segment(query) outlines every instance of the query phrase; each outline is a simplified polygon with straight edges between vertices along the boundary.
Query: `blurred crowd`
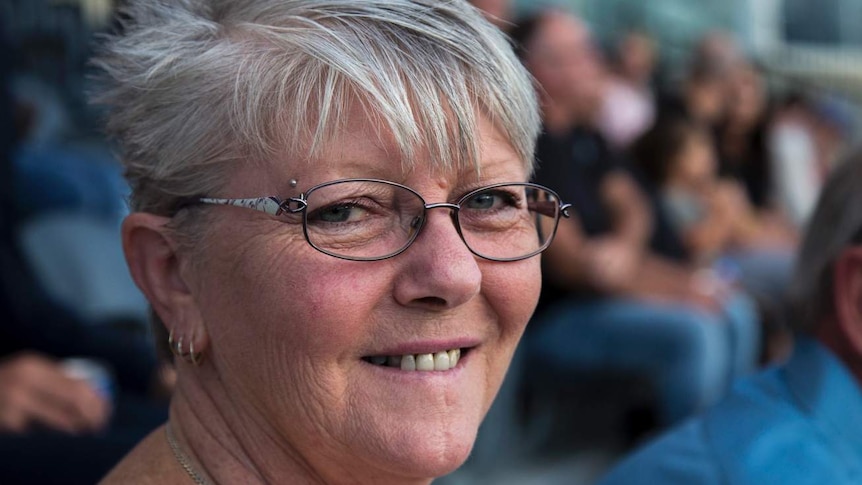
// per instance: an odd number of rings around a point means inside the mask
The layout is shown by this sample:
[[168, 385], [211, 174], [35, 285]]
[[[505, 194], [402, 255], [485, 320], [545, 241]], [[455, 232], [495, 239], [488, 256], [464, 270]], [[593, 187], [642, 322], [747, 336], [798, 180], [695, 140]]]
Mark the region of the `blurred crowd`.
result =
[[[562, 222], [555, 242], [544, 257], [544, 289], [540, 306], [528, 330], [512, 375], [522, 377], [511, 399], [518, 404], [517, 420], [536, 440], [551, 439], [562, 420], [571, 424], [567, 438], [599, 419], [627, 448], [650, 434], [681, 421], [721, 399], [733, 379], [786, 359], [792, 346], [784, 298], [798, 243], [825, 180], [852, 141], [853, 114], [832, 95], [799, 88], [770, 91], [770, 76], [724, 32], [709, 32], [696, 42], [679, 76], [659, 72], [660, 45], [650, 32], [636, 27], [616, 34], [613, 41], [600, 44], [585, 21], [569, 11], [539, 8], [517, 17], [509, 1], [474, 0], [492, 22], [509, 34], [516, 52], [535, 79], [545, 126], [537, 147], [536, 181], [554, 188], [573, 208], [573, 218]], [[118, 233], [128, 189], [105, 141], [93, 136], [68, 103], [61, 78], [46, 78], [35, 56], [54, 55], [63, 44], [14, 37], [0, 48], [1, 182], [0, 374], [0, 483], [44, 474], [37, 483], [92, 483], [165, 416], [172, 373], [158, 362], [149, 336], [147, 303], [129, 278]], [[605, 420], [595, 417], [611, 408], [621, 410]], [[22, 51], [26, 42], [44, 50]]]
[[623, 449], [700, 413], [726, 396], [734, 380], [785, 361], [793, 349], [786, 299], [798, 245], [826, 179], [853, 144], [854, 110], [836, 96], [786, 79], [775, 79], [744, 51], [729, 32], [709, 31], [693, 41], [685, 63], [670, 73], [660, 71], [661, 46], [649, 31], [636, 26], [599, 39], [588, 23], [573, 12], [554, 7], [531, 9], [517, 16], [511, 1], [479, 0], [472, 2], [510, 36], [516, 52], [535, 79], [545, 127], [538, 143], [536, 180], [558, 190], [562, 199], [573, 204], [574, 217], [561, 223], [555, 242], [543, 257], [544, 281], [542, 300], [522, 345], [525, 366], [521, 399], [526, 403], [525, 420], [541, 428], [536, 432], [547, 442], [555, 432], [562, 443], [602, 422], [588, 447], [605, 438], [614, 429]]

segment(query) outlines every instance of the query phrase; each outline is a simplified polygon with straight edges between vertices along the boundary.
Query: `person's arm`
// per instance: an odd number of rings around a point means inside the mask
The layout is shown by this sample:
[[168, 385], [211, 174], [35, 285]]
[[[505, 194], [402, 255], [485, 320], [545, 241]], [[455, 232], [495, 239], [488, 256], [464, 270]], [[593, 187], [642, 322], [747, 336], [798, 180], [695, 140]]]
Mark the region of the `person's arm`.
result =
[[606, 176], [602, 183], [601, 190], [603, 201], [610, 211], [613, 221], [613, 233], [615, 237], [629, 245], [636, 251], [643, 251], [646, 245], [652, 229], [652, 221], [649, 202], [638, 186], [634, 179], [625, 170], [617, 169]]
[[632, 249], [628, 243], [613, 237], [588, 238], [580, 229], [578, 219], [573, 215], [571, 219], [561, 219], [554, 242], [543, 254], [544, 275], [560, 286], [572, 289], [584, 289], [607, 293], [615, 293], [625, 286], [634, 273], [640, 254]]
[[665, 303], [683, 303], [697, 306], [710, 311], [716, 311], [720, 310], [722, 302], [730, 293], [730, 289], [727, 285], [708, 270], [697, 270], [660, 257], [655, 255], [647, 255], [641, 261], [632, 277], [627, 280], [622, 292], [630, 296], [641, 299]]

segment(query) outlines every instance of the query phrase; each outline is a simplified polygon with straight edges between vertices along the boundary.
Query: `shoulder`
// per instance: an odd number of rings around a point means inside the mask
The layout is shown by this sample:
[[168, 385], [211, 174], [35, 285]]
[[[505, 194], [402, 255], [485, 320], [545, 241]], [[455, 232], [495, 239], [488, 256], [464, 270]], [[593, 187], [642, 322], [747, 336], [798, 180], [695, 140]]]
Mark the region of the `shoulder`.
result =
[[178, 466], [172, 456], [166, 441], [164, 427], [162, 426], [151, 433], [112, 469], [107, 476], [100, 481], [99, 485], [135, 484], [139, 485], [183, 483], [183, 475], [177, 474]]
[[599, 484], [604, 485], [650, 485], [655, 484], [676, 485], [699, 484], [704, 485], [721, 483], [718, 465], [714, 459], [707, 439], [702, 419], [693, 419], [654, 440], [619, 463]]
[[624, 460], [602, 481], [600, 485], [637, 484], [750, 484], [845, 483], [828, 479], [836, 476], [835, 463], [823, 434], [797, 404], [782, 379], [783, 369], [775, 368], [738, 381], [727, 398], [700, 416], [665, 434]]

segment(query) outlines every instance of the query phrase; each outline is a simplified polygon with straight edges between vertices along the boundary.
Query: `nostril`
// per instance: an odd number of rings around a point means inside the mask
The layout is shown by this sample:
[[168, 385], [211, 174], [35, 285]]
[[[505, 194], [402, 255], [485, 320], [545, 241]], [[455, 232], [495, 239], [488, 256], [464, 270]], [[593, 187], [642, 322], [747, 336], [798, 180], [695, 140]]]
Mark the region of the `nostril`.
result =
[[445, 299], [439, 297], [435, 297], [429, 296], [430, 297], [425, 297], [415, 300], [416, 302], [421, 303], [430, 307], [446, 307], [447, 303]]

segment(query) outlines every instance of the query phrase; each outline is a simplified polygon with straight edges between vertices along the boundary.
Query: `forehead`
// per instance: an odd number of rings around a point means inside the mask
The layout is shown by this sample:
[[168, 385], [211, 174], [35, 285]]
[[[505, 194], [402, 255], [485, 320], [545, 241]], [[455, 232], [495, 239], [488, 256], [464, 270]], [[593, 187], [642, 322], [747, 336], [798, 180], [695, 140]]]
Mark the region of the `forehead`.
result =
[[532, 42], [531, 50], [539, 52], [552, 49], [572, 48], [583, 49], [591, 47], [591, 40], [589, 31], [584, 23], [576, 17], [562, 13], [549, 13], [543, 17]]
[[257, 170], [252, 169], [265, 184], [258, 189], [263, 194], [283, 192], [293, 179], [300, 191], [320, 183], [345, 178], [375, 178], [403, 182], [411, 177], [422, 176], [453, 179], [466, 184], [487, 180], [502, 181], [526, 181], [530, 166], [520, 158], [511, 141], [484, 115], [478, 112], [476, 137], [479, 150], [477, 159], [459, 166], [445, 167], [433, 160], [426, 150], [417, 150], [413, 160], [404, 160], [401, 150], [393, 135], [386, 128], [384, 124], [359, 106], [354, 105], [345, 113], [344, 128], [323, 144], [318, 152], [312, 155], [308, 150], [301, 153], [280, 153], [260, 166], [265, 173], [262, 177]]

